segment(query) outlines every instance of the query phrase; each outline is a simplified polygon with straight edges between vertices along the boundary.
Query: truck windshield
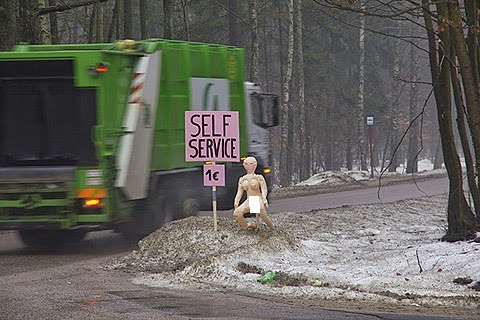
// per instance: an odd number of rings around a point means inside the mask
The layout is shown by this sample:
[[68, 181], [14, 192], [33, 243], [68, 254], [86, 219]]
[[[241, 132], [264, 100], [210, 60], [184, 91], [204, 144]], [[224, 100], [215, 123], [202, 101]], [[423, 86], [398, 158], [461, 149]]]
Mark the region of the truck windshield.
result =
[[0, 61], [0, 166], [16, 166], [31, 165], [35, 166], [88, 165], [96, 165], [95, 149], [91, 139], [92, 127], [96, 124], [95, 89], [76, 88], [73, 84], [73, 61]]

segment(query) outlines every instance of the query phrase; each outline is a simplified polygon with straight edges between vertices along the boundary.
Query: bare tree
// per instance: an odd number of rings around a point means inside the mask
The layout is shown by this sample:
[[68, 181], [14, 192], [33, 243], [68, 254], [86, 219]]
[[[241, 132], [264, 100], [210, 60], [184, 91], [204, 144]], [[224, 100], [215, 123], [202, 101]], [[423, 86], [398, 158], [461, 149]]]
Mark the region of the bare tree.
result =
[[[359, 42], [359, 50], [360, 54], [359, 59], [359, 78], [358, 91], [357, 114], [357, 123], [358, 145], [358, 150], [361, 167], [361, 170], [367, 170], [366, 158], [365, 151], [365, 140], [364, 136], [365, 126], [364, 101], [365, 77], [365, 35], [366, 15], [362, 13], [360, 15]], [[365, 0], [360, 1], [361, 10], [365, 10]], [[371, 174], [373, 175], [373, 171]]]
[[124, 37], [128, 39], [133, 38], [132, 25], [133, 21], [131, 20], [133, 19], [132, 12], [132, 1], [130, 0], [123, 0], [123, 11], [124, 33]]
[[280, 182], [282, 186], [287, 186], [291, 184], [292, 174], [292, 151], [291, 149], [292, 145], [290, 142], [292, 137], [289, 131], [291, 127], [291, 109], [292, 109], [290, 97], [290, 86], [292, 78], [293, 66], [294, 38], [294, 0], [288, 0], [288, 33], [287, 56], [287, 61], [285, 77], [283, 84], [282, 122], [281, 132], [280, 170], [281, 172]]
[[35, 44], [37, 40], [35, 32], [36, 28], [35, 26], [36, 22], [36, 2], [28, 0], [19, 0], [18, 17], [18, 41], [23, 42]]
[[[466, 165], [467, 177], [468, 185], [473, 198], [474, 206], [476, 212], [480, 212], [480, 194], [476, 182], [474, 161], [472, 151], [470, 145], [470, 140], [468, 137], [467, 127], [465, 113], [465, 106], [463, 98], [460, 77], [458, 70], [458, 68], [451, 68], [452, 88], [457, 116], [456, 121]], [[454, 40], [452, 38], [452, 48], [455, 47]], [[452, 56], [455, 54], [452, 51]]]
[[[49, 16], [50, 22], [51, 43], [59, 43], [58, 24], [57, 12], [51, 12]], [[49, 6], [53, 6], [57, 5], [57, 0], [49, 0]]]
[[303, 26], [302, 17], [303, 11], [302, 0], [295, 0], [295, 22], [294, 26], [295, 30], [296, 64], [297, 65], [296, 70], [297, 86], [298, 98], [297, 108], [299, 111], [298, 123], [300, 131], [299, 134], [300, 143], [298, 143], [299, 151], [297, 154], [299, 171], [299, 179], [302, 181], [310, 177], [310, 161], [311, 157], [310, 142], [310, 134], [307, 130], [307, 123], [305, 97], [304, 61], [303, 48], [303, 34], [302, 30]]
[[147, 39], [150, 37], [148, 28], [149, 26], [149, 18], [147, 6], [147, 0], [140, 0], [139, 6], [140, 12], [140, 23], [141, 35], [141, 39]]
[[11, 28], [17, 24], [15, 11], [15, 1], [5, 1], [0, 9], [0, 50], [6, 50], [11, 48], [15, 42], [17, 35], [17, 31], [15, 27]]
[[400, 79], [400, 65], [401, 55], [400, 44], [400, 40], [394, 40], [394, 47], [395, 45], [394, 53], [393, 70], [392, 89], [390, 107], [390, 126], [389, 130], [390, 150], [390, 162], [388, 165], [388, 172], [395, 172], [399, 164], [397, 151], [398, 149], [397, 147], [399, 139], [398, 136], [398, 114], [400, 106], [401, 87], [402, 85]]
[[[437, 105], [438, 119], [445, 164], [449, 178], [449, 194], [447, 214], [448, 222], [448, 228], [444, 240], [451, 241], [455, 241], [474, 237], [476, 233], [472, 229], [469, 223], [473, 214], [465, 198], [463, 191], [463, 186], [462, 171], [459, 157], [457, 153], [453, 132], [452, 123], [451, 82], [451, 66], [449, 61], [451, 50], [451, 46], [452, 28], [446, 25], [442, 25], [440, 20], [439, 31], [438, 35], [440, 47], [437, 49], [437, 43], [430, 14], [428, 0], [422, 0], [424, 13], [425, 24], [427, 29], [429, 48], [430, 69], [434, 80], [434, 93]], [[439, 2], [436, 6], [439, 15], [446, 18], [450, 17], [448, 4]]]
[[418, 173], [418, 157], [420, 150], [420, 123], [419, 118], [417, 118], [419, 112], [418, 103], [418, 87], [417, 83], [418, 79], [418, 56], [416, 50], [415, 44], [413, 41], [410, 45], [410, 57], [409, 61], [410, 65], [410, 93], [409, 106], [411, 126], [409, 130], [408, 147], [406, 173]]
[[[70, 10], [74, 8], [81, 7], [97, 3], [105, 2], [109, 0], [73, 0], [75, 1], [70, 1], [66, 2], [62, 1], [55, 5], [51, 5], [47, 7], [45, 7], [37, 11], [37, 14], [40, 15], [47, 14], [53, 12], [59, 12], [67, 10]], [[20, 0], [23, 1], [29, 1], [27, 0]], [[22, 7], [21, 5], [18, 7]]]
[[167, 39], [174, 39], [173, 30], [173, 4], [172, 0], [163, 0], [164, 18], [164, 38]]
[[181, 0], [182, 11], [183, 21], [185, 36], [184, 40], [189, 41], [190, 39], [190, 28], [189, 24], [187, 0]]
[[94, 10], [97, 14], [96, 15], [96, 32], [95, 41], [98, 43], [103, 43], [104, 41], [105, 27], [105, 16], [104, 18], [105, 5], [102, 3], [98, 3], [94, 5]]
[[[445, 28], [451, 28], [451, 34], [454, 45], [455, 54], [458, 60], [460, 72], [462, 76], [462, 80], [467, 112], [467, 118], [471, 135], [475, 157], [475, 163], [478, 170], [480, 163], [480, 114], [477, 112], [480, 106], [479, 95], [479, 87], [478, 70], [474, 70], [472, 66], [478, 66], [478, 56], [472, 56], [468, 51], [468, 46], [463, 33], [462, 16], [458, 2], [451, 2], [446, 8], [448, 15], [444, 16], [453, 22]], [[467, 238], [475, 236], [475, 221], [472, 220], [473, 215], [470, 210], [464, 212], [460, 212], [455, 221], [456, 225], [451, 227], [454, 230], [450, 230], [450, 223], [449, 228], [448, 236], [456, 239], [459, 235], [458, 231], [463, 231], [462, 227], [466, 228], [464, 236]], [[478, 19], [477, 12], [471, 1], [465, 0], [467, 11], [474, 10], [467, 15], [471, 18]], [[478, 20], [471, 22], [471, 28], [478, 28]], [[477, 218], [480, 222], [480, 212], [477, 212]], [[471, 52], [475, 50], [471, 44]], [[438, 4], [436, 8], [440, 8], [441, 4]], [[480, 199], [475, 199], [479, 203]]]
[[233, 46], [239, 46], [240, 43], [239, 38], [239, 33], [237, 21], [237, 0], [229, 0], [229, 9], [228, 13], [229, 23], [229, 44]]
[[258, 24], [256, 4], [258, 2], [255, 0], [250, 0], [249, 3], [250, 29], [251, 47], [250, 74], [250, 78], [254, 83], [258, 83], [259, 79], [259, 72], [258, 68], [259, 60], [259, 54], [258, 31]]
[[120, 4], [121, 0], [115, 0], [114, 6], [113, 8], [112, 17], [110, 23], [109, 32], [108, 30], [107, 40], [108, 42], [112, 42], [115, 38], [116, 35], [117, 39], [119, 37], [119, 33], [115, 31], [117, 26], [119, 25], [119, 18]]
[[[461, 89], [457, 93], [463, 92], [465, 99], [466, 116], [474, 152], [476, 169], [480, 166], [480, 114], [477, 110], [480, 108], [479, 93], [480, 82], [479, 77], [477, 48], [478, 44], [478, 6], [476, 0], [464, 0], [460, 11], [460, 0], [436, 1], [421, 0], [421, 4], [414, 1], [400, 2], [372, 2], [377, 10], [368, 12], [361, 1], [360, 7], [353, 5], [357, 1], [347, 3], [343, 1], [325, 0], [326, 4], [331, 8], [346, 10], [364, 15], [387, 18], [397, 18], [408, 15], [418, 16], [418, 10], [422, 10], [428, 41], [428, 51], [433, 87], [433, 91], [436, 103], [437, 118], [441, 139], [444, 160], [449, 179], [448, 220], [448, 227], [447, 232], [443, 239], [447, 241], [454, 241], [475, 238], [475, 216], [464, 196], [462, 170], [455, 140], [453, 125], [452, 102], [452, 85], [456, 86], [452, 78], [452, 68], [459, 68], [461, 77]], [[469, 36], [464, 36], [464, 30], [469, 30]], [[456, 103], [462, 104], [457, 96]], [[466, 14], [466, 18], [462, 17], [462, 12]], [[377, 8], [388, 9], [382, 11]], [[407, 130], [411, 129], [411, 123]], [[407, 18], [410, 22], [414, 20]], [[383, 6], [376, 6], [379, 3]]]

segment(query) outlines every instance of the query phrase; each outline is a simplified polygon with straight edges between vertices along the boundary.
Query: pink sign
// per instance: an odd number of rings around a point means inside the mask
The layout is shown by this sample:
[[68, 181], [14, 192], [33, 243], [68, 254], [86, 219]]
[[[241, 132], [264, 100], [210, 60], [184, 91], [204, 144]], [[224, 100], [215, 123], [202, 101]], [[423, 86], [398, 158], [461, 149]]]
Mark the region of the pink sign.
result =
[[185, 149], [186, 161], [209, 161], [240, 162], [239, 126], [239, 119], [238, 112], [230, 111], [185, 111]]
[[211, 164], [213, 165], [204, 165], [203, 168], [203, 174], [204, 186], [225, 186], [225, 166], [223, 165], [216, 165]]

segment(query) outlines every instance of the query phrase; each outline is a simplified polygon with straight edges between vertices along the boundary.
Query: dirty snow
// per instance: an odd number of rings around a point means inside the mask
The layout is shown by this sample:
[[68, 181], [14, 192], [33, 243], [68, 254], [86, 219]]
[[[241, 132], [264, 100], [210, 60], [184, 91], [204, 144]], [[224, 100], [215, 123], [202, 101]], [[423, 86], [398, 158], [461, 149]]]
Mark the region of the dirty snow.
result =
[[356, 171], [340, 172], [326, 171], [314, 175], [308, 179], [297, 184], [299, 186], [311, 186], [323, 184], [327, 184], [331, 186], [339, 185], [349, 183], [353, 183], [357, 181], [364, 181], [370, 179], [370, 173], [367, 171]]
[[[213, 218], [206, 216], [189, 218], [169, 223], [139, 242], [139, 249], [113, 262], [107, 268], [134, 271], [136, 283], [154, 286], [209, 290], [226, 289], [266, 295], [279, 298], [313, 300], [365, 301], [407, 306], [436, 306], [465, 308], [477, 312], [480, 300], [480, 291], [475, 290], [480, 286], [480, 243], [472, 242], [447, 243], [438, 240], [445, 234], [446, 223], [446, 195], [401, 201], [396, 203], [351, 206], [307, 212], [288, 212], [271, 214], [276, 229], [271, 230], [263, 226], [256, 230], [242, 230], [232, 218], [219, 218], [217, 233], [213, 231]], [[257, 281], [267, 271], [276, 271], [278, 280], [268, 284], [262, 284]], [[469, 280], [467, 284], [457, 284], [458, 278]], [[342, 178], [349, 182], [353, 175], [344, 174]]]
[[[295, 185], [298, 186], [318, 186], [325, 185], [334, 187], [335, 186], [349, 184], [371, 180], [371, 175], [369, 171], [351, 170], [353, 171], [326, 171], [318, 173], [306, 180]], [[417, 162], [418, 168], [418, 173], [415, 174], [416, 177], [424, 177], [432, 175], [445, 174], [447, 170], [441, 169], [433, 170], [433, 163], [428, 159], [422, 159]], [[408, 176], [406, 173], [406, 164], [401, 164], [396, 168], [395, 172], [389, 172], [386, 170], [379, 167], [375, 168], [374, 176], [377, 178], [381, 175], [382, 178]]]

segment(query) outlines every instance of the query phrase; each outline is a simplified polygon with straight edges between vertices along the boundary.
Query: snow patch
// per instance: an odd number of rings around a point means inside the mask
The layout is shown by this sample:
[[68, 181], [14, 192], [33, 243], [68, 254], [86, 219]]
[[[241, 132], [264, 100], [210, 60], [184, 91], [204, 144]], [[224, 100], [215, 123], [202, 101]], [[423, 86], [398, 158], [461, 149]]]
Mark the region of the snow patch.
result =
[[[480, 278], [480, 243], [472, 242], [445, 243], [438, 240], [445, 234], [446, 216], [446, 195], [397, 202], [390, 204], [361, 205], [314, 211], [307, 213], [280, 213], [271, 215], [276, 229], [271, 230], [263, 226], [257, 230], [242, 230], [233, 219], [220, 218], [217, 233], [213, 232], [213, 223], [210, 217], [193, 217], [169, 223], [140, 242], [139, 249], [109, 265], [110, 269], [128, 269], [138, 272], [135, 282], [151, 286], [188, 287], [198, 289], [209, 289], [224, 288], [279, 297], [313, 299], [338, 299], [392, 303], [408, 305], [449, 306], [477, 308], [480, 293], [472, 288]], [[269, 270], [294, 278], [307, 280], [297, 285], [282, 284], [277, 281], [263, 285], [256, 281]], [[462, 285], [452, 282], [459, 277], [474, 279], [472, 284]]]

